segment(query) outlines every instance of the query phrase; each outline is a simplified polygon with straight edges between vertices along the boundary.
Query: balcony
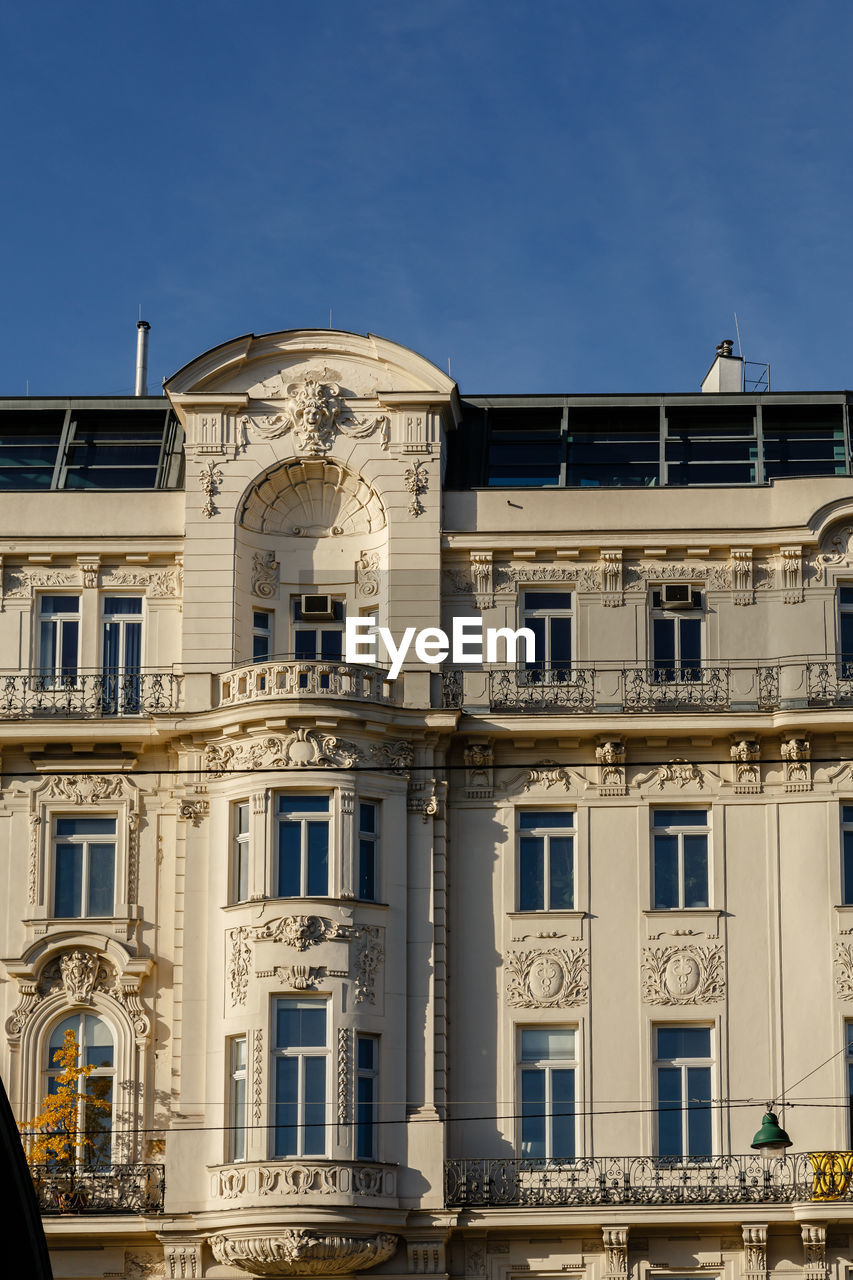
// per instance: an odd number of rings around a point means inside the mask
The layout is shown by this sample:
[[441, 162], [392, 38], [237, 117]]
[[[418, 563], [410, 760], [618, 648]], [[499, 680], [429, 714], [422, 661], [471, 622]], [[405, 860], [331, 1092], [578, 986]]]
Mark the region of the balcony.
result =
[[211, 1198], [241, 1204], [285, 1205], [294, 1201], [304, 1204], [387, 1206], [396, 1204], [397, 1186], [397, 1165], [308, 1159], [234, 1163], [214, 1169], [211, 1174]]
[[218, 676], [218, 706], [225, 706], [290, 698], [323, 698], [397, 705], [401, 702], [402, 679], [389, 682], [386, 671], [374, 666], [361, 666], [341, 662], [308, 659], [262, 662], [245, 666]]
[[719, 1156], [703, 1160], [669, 1160], [651, 1157], [606, 1157], [559, 1161], [512, 1159], [463, 1159], [447, 1161], [445, 1167], [445, 1195], [447, 1207], [573, 1207], [619, 1205], [672, 1205], [785, 1204], [814, 1201], [853, 1201], [853, 1152], [822, 1152], [784, 1156], [767, 1161], [758, 1154]]
[[59, 675], [47, 675], [42, 672], [20, 673], [0, 673], [0, 719], [88, 719], [132, 716], [136, 718], [171, 713], [178, 709], [182, 677], [171, 672], [131, 672], [114, 674], [98, 671]]
[[441, 676], [443, 707], [477, 711], [585, 715], [670, 713], [767, 712], [790, 709], [853, 707], [853, 664], [830, 656], [811, 655], [775, 661], [751, 660], [703, 663], [701, 667], [662, 669], [642, 664], [574, 662], [570, 668], [495, 667], [488, 669], [445, 669]]
[[47, 1164], [30, 1167], [42, 1216], [56, 1214], [113, 1214], [158, 1213], [163, 1211], [165, 1183], [163, 1164], [135, 1164], [69, 1171], [55, 1169]]

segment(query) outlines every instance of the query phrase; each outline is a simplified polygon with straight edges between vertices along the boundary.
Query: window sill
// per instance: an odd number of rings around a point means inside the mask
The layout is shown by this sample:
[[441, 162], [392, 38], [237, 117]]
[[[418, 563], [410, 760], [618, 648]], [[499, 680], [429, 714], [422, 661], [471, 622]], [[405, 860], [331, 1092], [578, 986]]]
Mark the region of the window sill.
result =
[[347, 897], [290, 897], [284, 898], [262, 895], [239, 902], [224, 904], [220, 909], [228, 913], [247, 908], [255, 908], [269, 904], [279, 906], [284, 904], [296, 907], [302, 904], [315, 904], [327, 907], [333, 906], [349, 910], [355, 908], [370, 908], [385, 912], [391, 909], [387, 902]]
[[28, 918], [23, 921], [30, 939], [46, 936], [91, 933], [106, 935], [129, 941], [133, 938], [140, 916], [138, 909], [134, 907], [125, 915], [110, 917], [97, 916]]
[[648, 939], [657, 939], [664, 935], [675, 936], [705, 936], [709, 938], [719, 937], [719, 921], [724, 913], [718, 909], [701, 907], [701, 908], [646, 909], [642, 913], [646, 920]]
[[507, 912], [507, 917], [512, 923], [513, 942], [520, 942], [529, 939], [559, 939], [580, 940], [583, 936], [583, 923], [588, 913], [582, 910], [562, 910], [516, 911]]

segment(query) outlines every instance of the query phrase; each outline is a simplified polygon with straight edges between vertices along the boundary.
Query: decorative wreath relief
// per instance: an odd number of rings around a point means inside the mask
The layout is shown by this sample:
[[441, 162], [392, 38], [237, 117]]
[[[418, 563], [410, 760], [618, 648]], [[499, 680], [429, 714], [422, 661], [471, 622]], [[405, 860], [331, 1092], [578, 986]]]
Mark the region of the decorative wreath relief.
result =
[[642, 994], [644, 1002], [650, 1004], [689, 1005], [710, 1003], [722, 1000], [725, 995], [725, 977], [723, 953], [721, 946], [705, 948], [693, 945], [644, 948], [642, 964]]
[[585, 949], [555, 949], [545, 951], [521, 951], [509, 953], [505, 963], [507, 978], [506, 994], [508, 1005], [525, 1008], [568, 1007], [579, 1004], [586, 1000], [588, 992], [588, 957]]

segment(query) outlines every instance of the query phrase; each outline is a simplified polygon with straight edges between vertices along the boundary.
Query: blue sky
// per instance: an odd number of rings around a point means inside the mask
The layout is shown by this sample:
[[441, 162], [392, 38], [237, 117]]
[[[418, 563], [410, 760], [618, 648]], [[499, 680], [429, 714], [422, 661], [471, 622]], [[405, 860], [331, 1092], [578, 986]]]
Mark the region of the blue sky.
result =
[[137, 306], [151, 323], [151, 386], [203, 350], [240, 333], [329, 325], [384, 335], [450, 367], [463, 392], [696, 391], [720, 338], [732, 336], [737, 310], [746, 357], [771, 361], [775, 390], [851, 387], [850, 333], [853, 183], [849, 73], [853, 12], [849, 0], [728, 4], [475, 0], [432, 0], [427, 4], [334, 0], [313, 7], [286, 0], [67, 4], [35, 1], [3, 7], [4, 252], [0, 394], [120, 394], [132, 391]]

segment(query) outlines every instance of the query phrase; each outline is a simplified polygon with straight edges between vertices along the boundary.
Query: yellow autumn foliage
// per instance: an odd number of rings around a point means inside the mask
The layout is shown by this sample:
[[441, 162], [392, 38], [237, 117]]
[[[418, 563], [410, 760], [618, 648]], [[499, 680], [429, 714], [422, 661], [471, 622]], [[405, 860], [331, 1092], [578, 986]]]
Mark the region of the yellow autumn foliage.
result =
[[21, 1132], [33, 1134], [33, 1141], [28, 1145], [27, 1160], [31, 1167], [47, 1163], [58, 1163], [72, 1166], [96, 1146], [81, 1126], [81, 1112], [92, 1109], [110, 1111], [110, 1102], [84, 1092], [85, 1108], [81, 1109], [79, 1080], [88, 1078], [95, 1067], [78, 1065], [79, 1046], [74, 1031], [68, 1028], [65, 1033], [62, 1046], [53, 1054], [53, 1062], [63, 1069], [55, 1078], [56, 1090], [43, 1099], [41, 1112], [31, 1120], [20, 1125]]

